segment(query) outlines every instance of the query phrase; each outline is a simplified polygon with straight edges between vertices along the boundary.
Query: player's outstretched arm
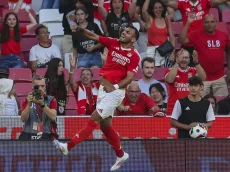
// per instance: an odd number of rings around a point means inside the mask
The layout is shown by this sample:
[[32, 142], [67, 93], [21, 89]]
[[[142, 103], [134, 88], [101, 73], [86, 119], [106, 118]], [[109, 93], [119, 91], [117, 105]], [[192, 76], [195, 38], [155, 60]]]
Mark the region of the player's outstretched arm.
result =
[[84, 35], [90, 39], [94, 40], [98, 42], [99, 42], [99, 35], [96, 34], [86, 29], [80, 28], [78, 25], [78, 30], [84, 34]]
[[135, 74], [136, 73], [128, 71], [127, 74], [126, 78], [122, 80], [118, 83], [119, 88], [124, 88], [132, 82]]
[[178, 2], [174, 0], [160, 0], [162, 3], [169, 7], [174, 8], [172, 9], [177, 9], [178, 7]]
[[23, 0], [19, 0], [16, 5], [14, 9], [14, 13], [18, 14], [22, 6], [23, 2]]

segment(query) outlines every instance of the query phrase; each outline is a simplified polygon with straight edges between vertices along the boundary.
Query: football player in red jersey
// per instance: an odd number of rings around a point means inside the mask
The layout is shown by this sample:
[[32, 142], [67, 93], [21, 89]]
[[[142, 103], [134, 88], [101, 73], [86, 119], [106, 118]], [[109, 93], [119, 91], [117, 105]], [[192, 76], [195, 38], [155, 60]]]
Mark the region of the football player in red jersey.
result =
[[54, 141], [54, 145], [60, 150], [63, 155], [67, 155], [70, 150], [76, 145], [80, 143], [89, 137], [98, 124], [100, 123], [101, 130], [105, 136], [107, 141], [112, 147], [116, 153], [117, 159], [115, 163], [110, 170], [113, 171], [119, 169], [124, 162], [129, 158], [129, 155], [125, 152], [123, 150], [120, 143], [120, 139], [117, 133], [112, 126], [112, 117], [116, 108], [120, 105], [125, 96], [125, 90], [126, 86], [132, 82], [134, 76], [138, 69], [138, 65], [140, 60], [140, 57], [138, 53], [133, 47], [134, 42], [138, 39], [139, 33], [136, 28], [132, 26], [129, 26], [123, 30], [119, 39], [103, 37], [99, 36], [94, 33], [82, 28], [78, 27], [77, 30], [84, 33], [88, 37], [102, 44], [108, 48], [108, 56], [105, 64], [102, 68], [100, 72], [101, 77], [100, 82], [100, 86], [98, 94], [96, 109], [92, 114], [91, 117], [85, 127], [78, 132], [73, 138], [72, 140], [67, 143], [62, 143], [56, 140]]

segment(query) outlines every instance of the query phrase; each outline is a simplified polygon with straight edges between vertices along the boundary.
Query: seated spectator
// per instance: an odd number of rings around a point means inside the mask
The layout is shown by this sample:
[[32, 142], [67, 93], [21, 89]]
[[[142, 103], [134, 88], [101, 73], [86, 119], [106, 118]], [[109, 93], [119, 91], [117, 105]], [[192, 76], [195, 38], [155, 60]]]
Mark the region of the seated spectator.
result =
[[[227, 86], [225, 73], [224, 69], [225, 53], [227, 54], [228, 61], [230, 61], [230, 43], [228, 34], [223, 32], [216, 29], [216, 21], [215, 17], [211, 14], [207, 14], [204, 19], [203, 24], [203, 29], [201, 30], [195, 31], [187, 35], [189, 26], [196, 22], [196, 18], [193, 14], [189, 14], [188, 20], [179, 37], [179, 41], [183, 44], [189, 42], [193, 44], [195, 49], [198, 53], [199, 61], [200, 63], [204, 70], [208, 78], [204, 82], [204, 95], [208, 94], [212, 92], [214, 96], [228, 96], [228, 90]], [[230, 83], [230, 63], [228, 63], [227, 78], [227, 82]]]
[[165, 74], [165, 80], [168, 86], [168, 92], [169, 96], [168, 97], [168, 101], [166, 113], [167, 115], [171, 115], [174, 105], [177, 100], [185, 97], [188, 96], [189, 92], [189, 88], [188, 79], [193, 76], [198, 74], [202, 80], [206, 80], [206, 75], [203, 69], [199, 63], [198, 62], [197, 58], [197, 54], [194, 50], [193, 58], [193, 62], [197, 65], [195, 65], [195, 68], [191, 67], [188, 66], [190, 62], [190, 55], [188, 51], [183, 49], [181, 49], [181, 50], [177, 52], [176, 59], [174, 66], [166, 71]]
[[161, 84], [159, 83], [155, 83], [157, 84], [151, 84], [150, 88], [149, 89], [150, 98], [151, 96], [155, 102], [158, 106], [160, 110], [160, 111], [165, 113], [166, 111], [167, 105], [168, 104], [164, 102], [166, 95], [165, 90]]
[[31, 22], [31, 23], [25, 26], [19, 26], [19, 21], [17, 15], [19, 11], [22, 4], [23, 0], [19, 0], [16, 7], [15, 6], [14, 12], [11, 12], [7, 13], [4, 19], [3, 24], [0, 24], [0, 31], [1, 39], [0, 37], [1, 45], [1, 52], [2, 56], [0, 58], [0, 64], [7, 66], [10, 68], [18, 68], [22, 67], [20, 56], [21, 52], [20, 45], [20, 41], [21, 35], [25, 33], [29, 30], [31, 29], [37, 24], [36, 21], [32, 15], [28, 10], [29, 9], [25, 9], [25, 12], [28, 16]]
[[[151, 57], [155, 59], [155, 66], [159, 67], [164, 65], [164, 63], [166, 67], [171, 67], [172, 65], [172, 61], [176, 60], [175, 59], [175, 51], [172, 52], [164, 57], [161, 56], [158, 52], [156, 48], [160, 46], [165, 43], [168, 39], [169, 36], [169, 40], [174, 47], [176, 42], [174, 34], [172, 28], [171, 22], [166, 16], [166, 8], [162, 2], [157, 0], [150, 4], [150, 0], [145, 0], [142, 10], [143, 17], [145, 22], [146, 22], [146, 26], [148, 35], [148, 39], [146, 55], [147, 57]], [[169, 61], [165, 64], [165, 60]]]
[[56, 119], [57, 113], [56, 111], [57, 107], [57, 103], [56, 99], [52, 96], [46, 95], [46, 87], [45, 80], [42, 76], [36, 75], [33, 78], [33, 86], [34, 84], [33, 92], [29, 94], [23, 103], [22, 106], [21, 121], [24, 123], [23, 130], [19, 137], [19, 140], [30, 140], [39, 139], [48, 140], [52, 140], [57, 137], [56, 128]]
[[42, 4], [41, 9], [58, 9], [59, 7], [59, 0], [43, 0]]
[[217, 101], [215, 97], [211, 94], [208, 94], [202, 98], [206, 100], [207, 100], [211, 103], [214, 113], [216, 113]]
[[69, 81], [69, 83], [74, 94], [77, 104], [78, 110], [78, 114], [81, 115], [88, 115], [92, 114], [96, 107], [97, 98], [99, 86], [99, 82], [93, 82], [93, 74], [91, 70], [89, 69], [82, 69], [81, 73], [80, 74], [80, 81], [75, 81], [74, 78], [74, 73], [76, 61], [76, 58], [70, 57], [69, 61], [70, 61]]
[[0, 116], [2, 115], [6, 115], [13, 116], [18, 115], [18, 107], [16, 99], [14, 95], [15, 91], [14, 85], [14, 81], [10, 79], [8, 79], [9, 73], [9, 68], [6, 66], [0, 66]]
[[161, 82], [157, 80], [153, 79], [154, 72], [154, 68], [155, 62], [153, 58], [149, 57], [146, 58], [145, 58], [141, 61], [141, 65], [143, 74], [143, 78], [138, 81], [141, 91], [141, 92], [147, 94], [145, 95], [150, 95], [149, 92], [149, 88], [151, 84], [160, 83], [164, 89], [166, 94], [165, 100], [167, 103], [167, 95], [168, 97], [167, 89], [164, 83]]
[[29, 57], [30, 65], [31, 69], [33, 73], [37, 71], [35, 70], [38, 68], [45, 68], [48, 62], [53, 58], [61, 58], [61, 55], [59, 50], [57, 46], [50, 42], [49, 37], [50, 32], [49, 32], [47, 27], [43, 25], [40, 25], [35, 31], [36, 36], [39, 42], [39, 43], [31, 48]]
[[63, 61], [59, 58], [54, 58], [49, 61], [47, 70], [44, 77], [45, 77], [46, 81], [46, 93], [51, 96], [55, 97], [57, 101], [57, 115], [65, 115], [65, 111], [67, 95], [67, 91], [66, 86], [63, 69]]
[[117, 108], [117, 113], [115, 114], [119, 116], [126, 115], [151, 115], [155, 113], [155, 111], [159, 110], [159, 109], [153, 99], [145, 94], [141, 92], [139, 85], [137, 81], [133, 81], [127, 88], [127, 92], [123, 101], [122, 100], [122, 104]]
[[[21, 8], [22, 9], [31, 9], [31, 6], [32, 0], [23, 0], [23, 2]], [[9, 9], [15, 9], [16, 6], [18, 2], [18, 0], [8, 0]]]
[[119, 38], [122, 28], [124, 28], [131, 24], [131, 19], [135, 17], [136, 1], [137, 0], [133, 0], [130, 6], [129, 7], [128, 11], [124, 11], [124, 0], [111, 0], [110, 3], [111, 8], [111, 12], [107, 13], [109, 12], [104, 8], [104, 0], [98, 0], [98, 8], [103, 20], [106, 22], [107, 29], [106, 29], [108, 33], [103, 33], [107, 36], [115, 38]]
[[230, 95], [227, 96], [227, 97], [221, 100], [217, 103], [217, 114], [220, 115], [230, 115]]
[[[73, 45], [74, 49], [73, 54], [74, 58], [77, 58], [77, 67], [80, 68], [89, 68], [93, 67], [100, 68], [102, 67], [102, 62], [100, 52], [101, 44], [87, 37], [81, 32], [76, 31], [72, 33]], [[98, 35], [102, 35], [102, 34], [97, 24], [90, 22], [87, 21], [88, 13], [85, 7], [80, 7], [76, 9], [76, 19], [78, 22], [79, 27], [86, 29], [97, 34]]]

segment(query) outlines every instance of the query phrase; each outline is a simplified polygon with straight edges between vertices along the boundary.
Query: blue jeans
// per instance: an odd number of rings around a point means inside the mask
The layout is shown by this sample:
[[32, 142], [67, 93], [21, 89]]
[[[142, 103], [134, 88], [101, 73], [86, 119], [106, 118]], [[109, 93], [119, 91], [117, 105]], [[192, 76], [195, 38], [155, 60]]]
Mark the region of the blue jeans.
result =
[[59, 7], [59, 0], [43, 0], [42, 6], [41, 9], [58, 9]]
[[90, 53], [86, 53], [78, 54], [78, 61], [77, 65], [78, 69], [79, 67], [90, 68], [93, 66], [98, 66], [100, 69], [102, 66], [102, 62], [100, 52], [94, 52]]
[[10, 55], [2, 55], [0, 58], [0, 64], [3, 65], [4, 65], [10, 68], [21, 68], [22, 66], [20, 57], [17, 55], [12, 54]]

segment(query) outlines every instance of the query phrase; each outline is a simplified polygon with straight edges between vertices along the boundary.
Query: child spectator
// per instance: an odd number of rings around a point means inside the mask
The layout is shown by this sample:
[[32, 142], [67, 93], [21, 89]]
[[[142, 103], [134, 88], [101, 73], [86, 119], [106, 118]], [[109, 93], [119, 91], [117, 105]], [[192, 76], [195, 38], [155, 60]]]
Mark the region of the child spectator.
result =
[[[88, 68], [95, 67], [99, 68], [102, 67], [102, 62], [100, 52], [101, 44], [90, 39], [86, 37], [83, 33], [74, 31], [72, 35], [74, 51], [73, 55], [75, 56], [73, 57], [78, 59], [77, 66], [79, 68]], [[80, 7], [76, 9], [76, 19], [78, 22], [79, 27], [88, 29], [89, 30], [99, 35], [103, 35], [102, 34], [97, 24], [90, 22], [87, 21], [88, 13], [85, 7]]]
[[57, 115], [65, 115], [65, 110], [67, 95], [67, 91], [64, 77], [63, 68], [63, 61], [59, 58], [52, 58], [48, 64], [48, 66], [47, 71], [45, 75], [46, 81], [46, 94], [55, 97], [57, 101]]
[[3, 24], [0, 24], [0, 29], [1, 39], [0, 37], [2, 55], [0, 59], [0, 64], [3, 65], [7, 66], [10, 68], [18, 68], [22, 67], [21, 61], [20, 58], [21, 51], [20, 46], [20, 41], [21, 35], [25, 33], [29, 30], [31, 29], [37, 24], [36, 21], [28, 9], [25, 9], [25, 13], [27, 13], [31, 22], [31, 23], [25, 26], [19, 26], [19, 21], [17, 15], [21, 6], [23, 1], [21, 0], [20, 0], [17, 5], [14, 11], [15, 12], [9, 12], [5, 17]]
[[39, 43], [31, 48], [30, 53], [29, 59], [30, 61], [30, 67], [33, 73], [36, 72], [36, 68], [45, 68], [47, 63], [53, 58], [61, 58], [61, 55], [59, 50], [57, 46], [51, 43], [50, 39], [49, 41], [49, 36], [50, 32], [49, 32], [47, 27], [43, 25], [40, 25], [35, 31], [36, 36], [39, 42]]

